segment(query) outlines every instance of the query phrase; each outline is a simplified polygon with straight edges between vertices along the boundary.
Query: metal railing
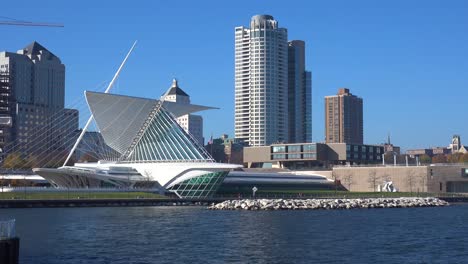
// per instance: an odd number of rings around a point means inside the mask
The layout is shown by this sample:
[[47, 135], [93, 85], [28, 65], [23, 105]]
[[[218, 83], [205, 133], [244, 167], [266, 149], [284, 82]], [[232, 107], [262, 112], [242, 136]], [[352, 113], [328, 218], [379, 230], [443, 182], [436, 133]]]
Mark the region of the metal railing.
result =
[[15, 223], [15, 219], [11, 219], [13, 220], [1, 221], [0, 222], [0, 240], [12, 238], [16, 236]]

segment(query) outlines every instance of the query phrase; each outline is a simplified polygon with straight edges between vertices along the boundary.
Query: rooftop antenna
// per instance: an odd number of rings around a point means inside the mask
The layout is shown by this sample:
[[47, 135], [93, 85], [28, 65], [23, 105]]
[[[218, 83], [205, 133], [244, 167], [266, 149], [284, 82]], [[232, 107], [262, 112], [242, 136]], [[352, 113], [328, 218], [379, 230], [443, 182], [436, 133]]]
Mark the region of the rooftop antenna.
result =
[[[63, 165], [63, 166], [67, 166], [66, 165], [70, 159], [78, 145], [83, 137], [93, 118], [92, 112], [87, 122], [83, 128], [81, 133], [78, 138], [71, 150], [68, 156]], [[108, 93], [114, 84], [122, 69], [128, 58], [132, 52], [137, 43], [137, 41], [135, 41], [118, 69], [113, 78], [106, 89], [104, 93]]]

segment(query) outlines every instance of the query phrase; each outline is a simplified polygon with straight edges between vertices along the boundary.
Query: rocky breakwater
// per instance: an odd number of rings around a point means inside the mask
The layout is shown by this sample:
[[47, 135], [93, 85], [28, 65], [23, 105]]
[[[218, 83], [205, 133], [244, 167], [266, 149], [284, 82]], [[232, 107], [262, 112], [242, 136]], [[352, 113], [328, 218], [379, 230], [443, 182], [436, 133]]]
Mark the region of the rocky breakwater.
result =
[[354, 199], [258, 199], [228, 200], [217, 204], [213, 204], [207, 208], [213, 210], [307, 210], [330, 209], [344, 209], [367, 208], [396, 208], [423, 207], [446, 206], [450, 204], [440, 199], [431, 197], [427, 198], [411, 197], [404, 197], [402, 198], [376, 198]]

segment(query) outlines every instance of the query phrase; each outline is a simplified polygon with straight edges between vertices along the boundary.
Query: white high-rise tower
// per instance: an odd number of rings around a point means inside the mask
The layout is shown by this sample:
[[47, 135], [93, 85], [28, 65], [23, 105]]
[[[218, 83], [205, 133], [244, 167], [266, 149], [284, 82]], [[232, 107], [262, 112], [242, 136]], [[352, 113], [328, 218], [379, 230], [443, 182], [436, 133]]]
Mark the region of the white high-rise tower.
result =
[[252, 17], [249, 28], [241, 26], [235, 28], [235, 137], [246, 140], [250, 146], [258, 146], [267, 145], [277, 142], [286, 142], [288, 138], [288, 52], [287, 29], [278, 27], [278, 23], [271, 15], [257, 15]]

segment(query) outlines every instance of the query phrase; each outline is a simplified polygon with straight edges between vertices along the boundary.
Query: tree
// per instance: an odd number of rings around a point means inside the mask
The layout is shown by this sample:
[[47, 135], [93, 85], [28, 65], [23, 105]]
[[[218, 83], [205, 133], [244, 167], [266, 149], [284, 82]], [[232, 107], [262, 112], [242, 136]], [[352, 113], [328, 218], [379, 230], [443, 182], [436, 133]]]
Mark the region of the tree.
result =
[[425, 164], [430, 164], [432, 161], [431, 157], [426, 154], [422, 154], [424, 155], [420, 155], [419, 158], [420, 163]]
[[30, 154], [25, 161], [25, 166], [23, 167], [32, 168], [36, 168], [41, 166], [39, 157], [35, 155], [31, 154]]
[[98, 160], [98, 158], [90, 152], [86, 152], [86, 153], [80, 157], [79, 162], [97, 162]]
[[392, 152], [388, 152], [384, 154], [384, 160], [386, 165], [389, 165], [394, 163], [394, 159], [393, 154]]
[[143, 173], [143, 175], [145, 179], [145, 181], [151, 181], [152, 179], [152, 171], [148, 170], [144, 170]]
[[142, 174], [143, 177], [145, 182], [143, 183], [142, 184], [144, 188], [152, 188], [154, 184], [153, 178], [153, 174], [151, 170], [144, 170]]
[[351, 191], [351, 187], [353, 183], [354, 185], [353, 176], [351, 173], [346, 174], [343, 178], [343, 181], [346, 186], [347, 186], [348, 191]]
[[411, 194], [413, 191], [413, 186], [415, 183], [415, 172], [411, 170], [408, 170], [407, 177], [408, 178], [406, 180], [408, 185], [410, 189]]
[[402, 155], [400, 154], [396, 156], [397, 164], [406, 164], [406, 155]]
[[26, 162], [25, 161], [21, 156], [19, 153], [13, 152], [15, 153], [8, 154], [3, 163], [3, 168], [15, 169], [22, 168], [24, 167]]
[[461, 153], [455, 153], [447, 155], [447, 162], [450, 163], [459, 163], [461, 159], [461, 157], [464, 155]]
[[370, 170], [369, 173], [367, 182], [369, 183], [369, 187], [373, 189], [374, 193], [376, 190], [377, 183], [380, 178], [381, 177], [377, 176], [376, 170]]
[[425, 174], [419, 174], [418, 176], [420, 183], [422, 187], [422, 190], [420, 191], [424, 192], [428, 189], [424, 188], [426, 187], [426, 182], [427, 178], [426, 180], [427, 175]]
[[432, 163], [447, 163], [447, 157], [444, 155], [441, 154], [437, 155], [433, 157], [432, 158]]
[[388, 174], [386, 173], [381, 176], [383, 177], [381, 177], [384, 182], [388, 182], [391, 181], [391, 176]]
[[461, 155], [460, 162], [464, 163], [468, 163], [468, 153], [464, 153], [462, 157]]
[[205, 147], [205, 148], [210, 155], [212, 156], [215, 161], [220, 162], [227, 162], [227, 156], [225, 152], [225, 150], [224, 141], [221, 139], [213, 139], [211, 143], [208, 143]]

